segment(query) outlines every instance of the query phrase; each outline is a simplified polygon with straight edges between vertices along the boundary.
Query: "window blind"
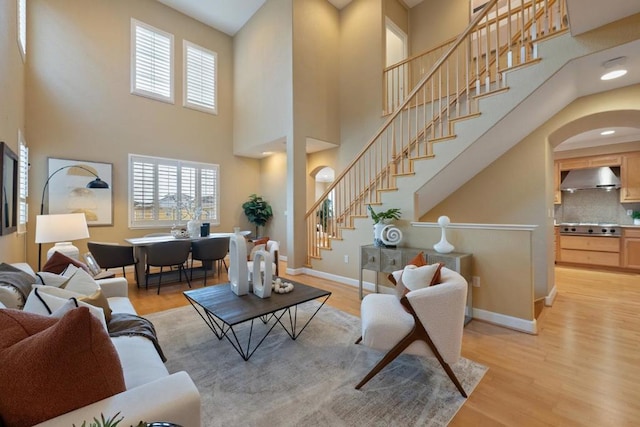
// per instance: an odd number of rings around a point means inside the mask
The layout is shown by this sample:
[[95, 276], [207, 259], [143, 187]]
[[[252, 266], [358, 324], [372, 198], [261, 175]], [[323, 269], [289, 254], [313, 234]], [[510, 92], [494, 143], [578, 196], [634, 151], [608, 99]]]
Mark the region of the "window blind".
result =
[[173, 88], [173, 35], [160, 30], [136, 20], [132, 18], [132, 93], [172, 103], [174, 99]]
[[176, 224], [183, 224], [190, 219], [197, 218], [219, 225], [219, 201], [218, 197], [219, 175], [219, 165], [193, 162], [130, 154], [129, 159], [129, 226], [133, 228], [144, 227], [170, 226]]
[[21, 130], [18, 134], [19, 147], [18, 184], [19, 207], [18, 212], [18, 232], [26, 232], [26, 226], [28, 219], [28, 178], [29, 156], [29, 151], [26, 145]]
[[18, 42], [23, 59], [23, 61], [26, 57], [26, 0], [18, 0], [17, 8], [18, 10]]
[[184, 40], [183, 44], [184, 58], [184, 105], [193, 108], [212, 113], [217, 113], [216, 96], [216, 76], [217, 54], [200, 46]]

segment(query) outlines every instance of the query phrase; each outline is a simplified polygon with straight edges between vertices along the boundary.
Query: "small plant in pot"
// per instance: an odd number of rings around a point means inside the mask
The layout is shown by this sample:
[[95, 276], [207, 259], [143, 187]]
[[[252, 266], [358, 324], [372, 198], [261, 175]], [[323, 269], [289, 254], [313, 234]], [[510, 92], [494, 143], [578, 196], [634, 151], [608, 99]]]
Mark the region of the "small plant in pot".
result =
[[640, 225], [640, 211], [633, 211], [631, 215], [634, 225]]
[[368, 209], [370, 213], [371, 217], [375, 224], [382, 223], [388, 223], [392, 221], [400, 218], [401, 214], [401, 210], [397, 208], [393, 208], [383, 211], [376, 213], [370, 205], [368, 205]]
[[243, 210], [249, 221], [256, 226], [256, 237], [258, 237], [259, 227], [264, 226], [273, 215], [272, 208], [269, 203], [260, 196], [253, 194], [249, 196], [249, 200], [242, 204]]
[[368, 205], [368, 209], [370, 213], [371, 217], [374, 222], [374, 245], [378, 247], [394, 247], [394, 244], [386, 245], [383, 236], [383, 232], [386, 226], [391, 222], [400, 218], [401, 214], [401, 210], [397, 208], [393, 208], [383, 211], [375, 212], [371, 205]]

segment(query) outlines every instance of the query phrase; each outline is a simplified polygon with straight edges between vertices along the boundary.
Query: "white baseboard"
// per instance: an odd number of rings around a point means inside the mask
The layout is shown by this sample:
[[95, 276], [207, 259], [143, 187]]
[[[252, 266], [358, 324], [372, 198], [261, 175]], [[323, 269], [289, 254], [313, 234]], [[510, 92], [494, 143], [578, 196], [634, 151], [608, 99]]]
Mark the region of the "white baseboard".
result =
[[557, 295], [557, 289], [555, 284], [549, 293], [549, 295], [545, 297], [545, 306], [551, 307], [553, 304]]
[[473, 318], [477, 319], [518, 331], [536, 335], [537, 333], [537, 323], [535, 319], [530, 321], [484, 310], [473, 308]]
[[[537, 325], [536, 320], [530, 321], [501, 314], [479, 309], [474, 309], [471, 317], [514, 330], [531, 334], [537, 334]], [[343, 277], [312, 269], [305, 268], [298, 274], [304, 274], [325, 279], [355, 287], [359, 286], [358, 280]], [[363, 282], [363, 289], [373, 292], [375, 288], [375, 284], [370, 282]], [[471, 314], [467, 311], [467, 315]]]

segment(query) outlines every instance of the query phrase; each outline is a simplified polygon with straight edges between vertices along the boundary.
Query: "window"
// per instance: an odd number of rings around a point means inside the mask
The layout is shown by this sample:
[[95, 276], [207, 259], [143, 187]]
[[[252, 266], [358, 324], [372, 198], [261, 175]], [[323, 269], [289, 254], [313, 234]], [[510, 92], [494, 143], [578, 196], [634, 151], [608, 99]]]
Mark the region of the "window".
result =
[[21, 131], [18, 131], [19, 154], [18, 175], [18, 194], [19, 198], [18, 215], [18, 233], [26, 232], [26, 226], [28, 219], [28, 205], [27, 201], [28, 195], [28, 180], [29, 158], [29, 151], [26, 145]]
[[24, 61], [26, 57], [26, 0], [17, 0], [18, 22], [18, 43], [23, 60]]
[[217, 55], [216, 53], [184, 40], [183, 45], [184, 59], [183, 63], [184, 73], [184, 106], [206, 112], [217, 114], [216, 95], [216, 77]]
[[157, 227], [170, 226], [174, 224], [183, 223], [193, 218], [199, 218], [215, 225], [219, 224], [219, 165], [209, 164], [129, 154], [129, 228]]
[[174, 103], [173, 74], [173, 35], [136, 20], [132, 18], [131, 31], [131, 65], [131, 93], [170, 103]]

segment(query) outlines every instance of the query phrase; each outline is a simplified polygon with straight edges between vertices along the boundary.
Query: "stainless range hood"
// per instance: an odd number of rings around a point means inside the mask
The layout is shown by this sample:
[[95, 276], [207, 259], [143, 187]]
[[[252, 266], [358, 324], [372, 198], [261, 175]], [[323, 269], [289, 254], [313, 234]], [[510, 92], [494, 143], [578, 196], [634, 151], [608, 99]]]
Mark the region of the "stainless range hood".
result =
[[616, 189], [620, 188], [620, 180], [610, 167], [600, 167], [596, 168], [578, 169], [569, 171], [561, 182], [560, 189], [563, 191], [571, 191], [587, 189]]

